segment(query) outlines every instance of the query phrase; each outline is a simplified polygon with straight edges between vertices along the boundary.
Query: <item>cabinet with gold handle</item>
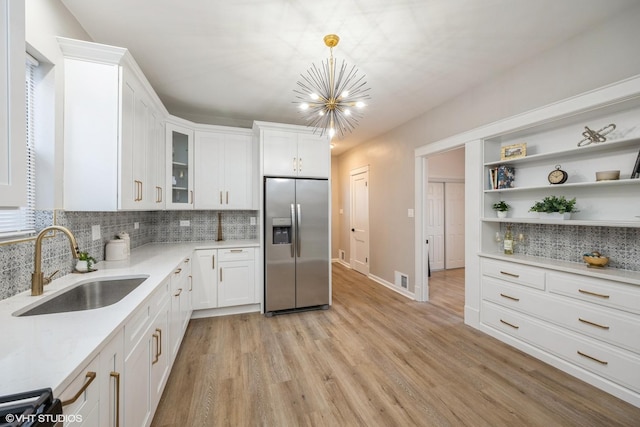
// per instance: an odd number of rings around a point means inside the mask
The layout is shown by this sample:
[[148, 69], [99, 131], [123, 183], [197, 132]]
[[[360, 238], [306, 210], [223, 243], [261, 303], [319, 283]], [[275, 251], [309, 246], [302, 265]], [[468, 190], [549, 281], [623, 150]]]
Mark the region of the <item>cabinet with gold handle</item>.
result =
[[73, 403], [78, 400], [78, 399], [88, 388], [95, 379], [96, 377], [96, 372], [92, 371], [88, 371], [85, 376], [85, 381], [82, 386], [75, 395], [71, 398], [67, 400], [62, 401], [62, 406], [66, 406]]
[[174, 294], [175, 297], [181, 296], [180, 295], [182, 291], [182, 288], [178, 288], [177, 293]]
[[110, 377], [114, 378], [115, 382], [115, 427], [119, 427], [120, 425], [120, 373], [113, 371], [110, 372]]
[[155, 350], [154, 359], [152, 360], [152, 364], [158, 363], [159, 359], [159, 358], [162, 354], [162, 331], [160, 328], [156, 328], [154, 334], [153, 332], [152, 336], [155, 341]]

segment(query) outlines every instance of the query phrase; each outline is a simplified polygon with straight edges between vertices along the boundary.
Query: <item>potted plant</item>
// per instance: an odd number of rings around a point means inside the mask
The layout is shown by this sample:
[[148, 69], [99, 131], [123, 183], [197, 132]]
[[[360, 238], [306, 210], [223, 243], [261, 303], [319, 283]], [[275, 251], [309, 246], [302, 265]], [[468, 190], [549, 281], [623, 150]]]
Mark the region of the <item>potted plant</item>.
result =
[[78, 260], [76, 264], [76, 270], [82, 272], [86, 272], [91, 271], [91, 269], [92, 265], [96, 262], [94, 258], [89, 255], [88, 252], [80, 252], [78, 255]]
[[507, 214], [508, 210], [509, 212], [510, 206], [506, 202], [501, 200], [502, 201], [497, 202], [492, 205], [493, 210], [495, 210], [498, 218], [506, 218]]
[[540, 216], [540, 218], [555, 219], [569, 219], [572, 213], [577, 211], [575, 207], [576, 202], [576, 198], [568, 200], [563, 196], [547, 196], [542, 201], [538, 201], [528, 210], [531, 212], [537, 212]]

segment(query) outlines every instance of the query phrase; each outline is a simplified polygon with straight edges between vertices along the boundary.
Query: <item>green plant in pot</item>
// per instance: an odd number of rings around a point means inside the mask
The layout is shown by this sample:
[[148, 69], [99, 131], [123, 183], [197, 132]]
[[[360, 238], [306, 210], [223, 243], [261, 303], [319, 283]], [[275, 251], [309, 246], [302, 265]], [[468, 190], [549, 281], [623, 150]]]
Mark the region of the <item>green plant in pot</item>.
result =
[[79, 252], [78, 257], [78, 261], [76, 265], [76, 270], [79, 271], [83, 272], [90, 271], [92, 266], [96, 261], [95, 259], [88, 254], [88, 252]]
[[528, 210], [531, 212], [536, 212], [543, 215], [539, 217], [559, 218], [566, 219], [570, 218], [570, 214], [578, 211], [575, 207], [576, 203], [576, 198], [570, 199], [566, 199], [565, 196], [547, 196], [541, 201], [536, 201], [533, 206]]
[[504, 218], [507, 216], [507, 212], [509, 211], [511, 207], [506, 202], [501, 200], [502, 201], [497, 202], [492, 205], [493, 210], [496, 211], [498, 218]]

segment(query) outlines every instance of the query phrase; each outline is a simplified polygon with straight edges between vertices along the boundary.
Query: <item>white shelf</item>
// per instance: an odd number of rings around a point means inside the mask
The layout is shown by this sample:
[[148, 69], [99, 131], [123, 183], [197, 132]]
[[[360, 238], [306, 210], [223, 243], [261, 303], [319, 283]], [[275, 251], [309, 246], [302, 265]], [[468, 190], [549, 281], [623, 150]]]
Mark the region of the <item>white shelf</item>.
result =
[[548, 161], [553, 159], [552, 163], [562, 158], [573, 157], [577, 155], [583, 156], [583, 154], [596, 153], [602, 151], [613, 151], [617, 149], [623, 149], [629, 147], [638, 146], [640, 149], [640, 138], [636, 137], [616, 141], [612, 141], [600, 143], [592, 143], [586, 146], [550, 152], [531, 155], [516, 159], [508, 160], [501, 160], [484, 163], [484, 167], [489, 167], [501, 165], [505, 165], [514, 166], [520, 164]]
[[572, 220], [529, 218], [481, 218], [481, 222], [506, 223], [542, 224], [573, 226], [590, 226], [611, 227], [640, 228], [640, 217], [635, 220]]
[[188, 167], [188, 164], [183, 162], [174, 162], [176, 161], [172, 162], [172, 165], [178, 167], [184, 167], [184, 168]]
[[182, 191], [186, 191], [189, 189], [185, 187], [172, 187], [172, 190]]
[[620, 180], [584, 182], [560, 184], [554, 185], [550, 184], [542, 186], [521, 187], [483, 190], [486, 193], [495, 193], [518, 192], [545, 190], [559, 188], [576, 188], [616, 186], [632, 185], [640, 185], [640, 179], [620, 179]]

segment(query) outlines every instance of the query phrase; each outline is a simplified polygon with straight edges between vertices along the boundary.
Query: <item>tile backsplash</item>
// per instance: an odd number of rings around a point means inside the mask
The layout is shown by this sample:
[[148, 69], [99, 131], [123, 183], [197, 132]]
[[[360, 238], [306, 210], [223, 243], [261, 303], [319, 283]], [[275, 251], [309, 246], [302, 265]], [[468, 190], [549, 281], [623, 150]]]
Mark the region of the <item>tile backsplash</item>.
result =
[[[98, 261], [104, 260], [105, 244], [121, 232], [129, 233], [132, 248], [153, 242], [177, 242], [215, 240], [218, 233], [218, 212], [208, 211], [106, 212], [75, 212], [55, 211], [39, 211], [36, 220], [39, 229], [54, 222], [70, 229], [76, 238], [81, 251], [86, 251]], [[35, 240], [0, 245], [0, 300], [29, 289], [33, 270]], [[70, 254], [69, 240], [61, 233], [43, 239], [42, 256], [42, 271], [47, 275], [58, 269], [57, 277], [72, 273], [74, 265], [74, 261]], [[258, 225], [251, 225], [251, 217], [257, 217], [257, 211], [223, 211], [221, 215], [223, 236], [224, 240], [249, 240], [258, 238]], [[92, 228], [95, 224], [100, 226], [100, 239], [92, 240]], [[188, 221], [189, 226], [181, 226], [181, 222]]]
[[[609, 267], [622, 270], [640, 271], [640, 228], [581, 226], [565, 225], [529, 224], [512, 224], [512, 232], [515, 239], [521, 233], [526, 237], [522, 243], [515, 242], [514, 253], [579, 263], [583, 263], [582, 257], [584, 253], [597, 251], [610, 258]], [[507, 226], [503, 223], [500, 230], [503, 236]]]

